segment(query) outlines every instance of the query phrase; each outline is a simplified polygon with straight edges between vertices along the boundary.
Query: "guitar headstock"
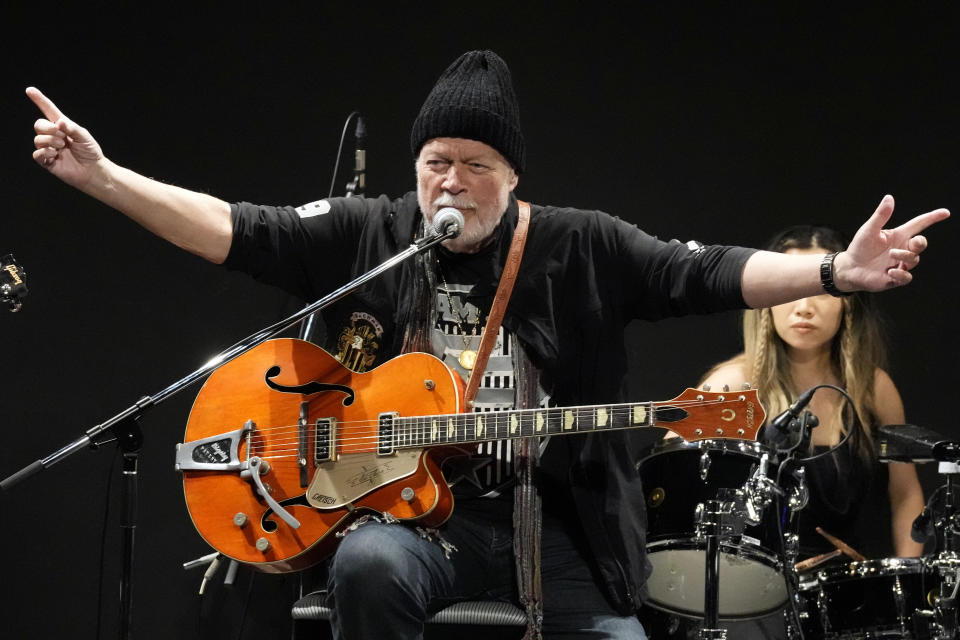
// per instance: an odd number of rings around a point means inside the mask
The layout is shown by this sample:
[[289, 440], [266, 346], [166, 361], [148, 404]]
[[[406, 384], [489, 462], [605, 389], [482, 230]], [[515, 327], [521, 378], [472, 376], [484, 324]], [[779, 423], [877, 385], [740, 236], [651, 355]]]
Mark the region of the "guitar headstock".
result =
[[0, 258], [0, 302], [7, 304], [10, 311], [15, 312], [21, 308], [23, 297], [27, 295], [26, 274], [22, 267], [17, 263], [12, 254], [7, 254]]
[[688, 441], [718, 438], [755, 439], [758, 431], [765, 419], [765, 412], [755, 389], [734, 391], [712, 392], [689, 388], [682, 393], [669, 401], [655, 403], [656, 425], [670, 429]]

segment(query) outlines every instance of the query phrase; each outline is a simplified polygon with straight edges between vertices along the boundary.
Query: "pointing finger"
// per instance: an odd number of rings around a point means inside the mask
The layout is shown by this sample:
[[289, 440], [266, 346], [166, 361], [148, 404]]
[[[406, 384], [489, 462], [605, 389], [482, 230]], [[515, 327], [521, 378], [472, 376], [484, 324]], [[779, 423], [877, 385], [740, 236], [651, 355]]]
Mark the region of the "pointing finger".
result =
[[31, 100], [41, 111], [48, 120], [55, 122], [63, 117], [63, 113], [58, 109], [54, 103], [35, 87], [27, 87], [26, 94]]
[[951, 213], [946, 209], [938, 209], [917, 216], [898, 227], [896, 231], [902, 233], [907, 237], [911, 237], [916, 235], [928, 227], [949, 217]]

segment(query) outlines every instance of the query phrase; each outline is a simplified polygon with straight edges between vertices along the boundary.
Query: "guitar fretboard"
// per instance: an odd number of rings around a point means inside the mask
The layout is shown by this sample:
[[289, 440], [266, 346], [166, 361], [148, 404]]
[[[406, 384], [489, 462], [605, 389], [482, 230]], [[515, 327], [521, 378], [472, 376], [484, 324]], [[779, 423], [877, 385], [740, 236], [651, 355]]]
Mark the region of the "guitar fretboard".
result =
[[387, 414], [380, 417], [380, 449], [416, 448], [433, 445], [475, 443], [512, 438], [570, 434], [651, 426], [683, 419], [687, 413], [679, 407], [650, 402], [646, 403], [601, 406], [553, 408], [413, 417], [399, 417]]

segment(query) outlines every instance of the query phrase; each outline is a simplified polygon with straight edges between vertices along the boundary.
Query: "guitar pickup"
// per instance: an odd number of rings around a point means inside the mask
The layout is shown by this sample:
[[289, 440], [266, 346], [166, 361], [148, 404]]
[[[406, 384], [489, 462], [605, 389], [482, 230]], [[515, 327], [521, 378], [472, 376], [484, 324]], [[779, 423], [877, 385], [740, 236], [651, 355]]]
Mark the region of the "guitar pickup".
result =
[[314, 427], [315, 442], [314, 453], [314, 460], [316, 464], [333, 460], [335, 451], [334, 442], [335, 422], [335, 418], [321, 418], [316, 420]]
[[377, 444], [377, 454], [382, 457], [395, 454], [394, 429], [394, 419], [398, 417], [398, 413], [394, 412], [384, 413], [379, 415], [378, 423]]
[[255, 423], [248, 420], [241, 429], [185, 443], [176, 444], [175, 467], [176, 471], [229, 471], [240, 470], [242, 464], [239, 458], [239, 447], [242, 440], [251, 432], [256, 429]]

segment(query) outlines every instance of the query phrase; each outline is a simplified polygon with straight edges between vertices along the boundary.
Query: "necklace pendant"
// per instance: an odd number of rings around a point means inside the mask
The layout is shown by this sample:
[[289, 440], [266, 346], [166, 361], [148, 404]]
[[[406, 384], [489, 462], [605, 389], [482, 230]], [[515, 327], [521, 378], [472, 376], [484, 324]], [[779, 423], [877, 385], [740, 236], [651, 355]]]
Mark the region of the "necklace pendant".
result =
[[475, 367], [477, 359], [477, 354], [475, 351], [468, 349], [464, 349], [460, 354], [458, 359], [461, 366], [466, 370], [471, 370]]

